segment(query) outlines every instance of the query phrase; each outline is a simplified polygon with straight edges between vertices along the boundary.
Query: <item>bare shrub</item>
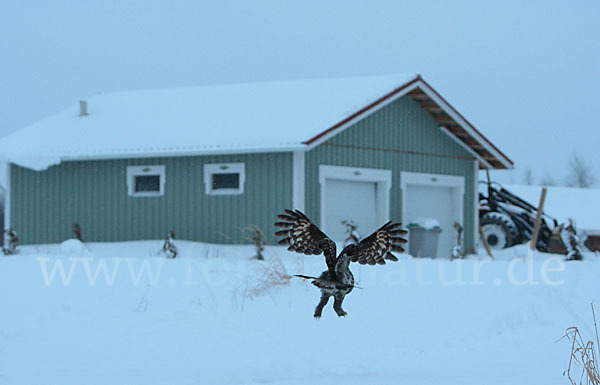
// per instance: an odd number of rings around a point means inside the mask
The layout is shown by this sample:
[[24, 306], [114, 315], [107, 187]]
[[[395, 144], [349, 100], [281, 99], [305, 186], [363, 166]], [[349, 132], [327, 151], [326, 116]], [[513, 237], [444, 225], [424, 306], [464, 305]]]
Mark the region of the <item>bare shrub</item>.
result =
[[591, 168], [585, 161], [577, 152], [573, 152], [570, 160], [568, 165], [568, 169], [567, 180], [566, 179], [567, 186], [573, 187], [588, 188], [592, 186], [595, 182], [595, 178], [592, 172]]
[[557, 184], [557, 183], [553, 176], [549, 174], [547, 174], [540, 180], [540, 184], [543, 186], [547, 187], [556, 186]]
[[241, 229], [241, 231], [245, 239], [253, 243], [255, 247], [256, 252], [255, 259], [260, 260], [264, 260], [263, 252], [265, 243], [264, 238], [264, 232], [256, 225], [249, 225]]
[[79, 223], [75, 222], [72, 225], [72, 230], [75, 237], [77, 239], [82, 242], [83, 242], [82, 231], [82, 229]]
[[359, 243], [360, 237], [357, 230], [358, 229], [358, 225], [352, 220], [342, 220], [341, 222], [342, 224], [345, 228], [345, 235], [346, 237], [344, 241], [344, 246], [346, 246], [350, 244], [355, 244]]
[[533, 185], [534, 181], [533, 173], [531, 168], [528, 167], [525, 171], [523, 178], [523, 183], [527, 185]]

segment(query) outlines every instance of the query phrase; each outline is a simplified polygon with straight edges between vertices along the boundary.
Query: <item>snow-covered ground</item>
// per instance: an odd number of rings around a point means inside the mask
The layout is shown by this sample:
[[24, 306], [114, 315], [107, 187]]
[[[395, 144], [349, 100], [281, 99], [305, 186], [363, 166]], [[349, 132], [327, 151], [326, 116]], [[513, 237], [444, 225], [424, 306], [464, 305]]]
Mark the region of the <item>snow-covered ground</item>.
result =
[[220, 246], [178, 241], [181, 257], [170, 261], [157, 253], [163, 242], [93, 243], [81, 248], [74, 240], [65, 244], [21, 247], [21, 254], [0, 259], [0, 384], [92, 384], [336, 384], [568, 384], [563, 374], [569, 360], [569, 343], [564, 339], [556, 343], [568, 326], [578, 326], [586, 338], [592, 338], [594, 327], [589, 305], [598, 295], [599, 260], [591, 253], [584, 262], [561, 263], [561, 259], [539, 254], [527, 259], [525, 246], [498, 253], [494, 262], [482, 256], [458, 261], [404, 258], [384, 266], [352, 266], [358, 286], [343, 302], [348, 317], [338, 318], [329, 304], [318, 322], [311, 316], [319, 298], [318, 290], [299, 278], [277, 280], [283, 273], [316, 275], [325, 268], [323, 256], [300, 256], [281, 248], [267, 247], [265, 262], [254, 261], [252, 246]]

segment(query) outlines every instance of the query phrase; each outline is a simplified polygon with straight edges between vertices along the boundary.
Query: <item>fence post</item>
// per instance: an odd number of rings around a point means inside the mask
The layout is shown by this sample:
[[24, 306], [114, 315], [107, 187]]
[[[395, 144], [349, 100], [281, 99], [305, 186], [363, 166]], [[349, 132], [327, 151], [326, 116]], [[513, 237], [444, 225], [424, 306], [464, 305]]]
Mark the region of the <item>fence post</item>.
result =
[[547, 187], [543, 187], [537, 211], [537, 214], [534, 226], [532, 237], [530, 243], [530, 250], [535, 250], [539, 233], [543, 212], [543, 208], [547, 191]]

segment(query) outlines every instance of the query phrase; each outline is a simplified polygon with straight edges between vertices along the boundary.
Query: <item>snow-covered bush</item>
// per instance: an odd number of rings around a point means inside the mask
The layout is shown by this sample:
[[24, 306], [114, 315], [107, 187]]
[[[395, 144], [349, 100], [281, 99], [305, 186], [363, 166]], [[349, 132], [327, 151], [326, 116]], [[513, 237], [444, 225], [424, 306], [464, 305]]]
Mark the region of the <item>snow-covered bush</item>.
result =
[[457, 222], [454, 222], [454, 227], [457, 232], [457, 242], [455, 246], [453, 247], [450, 258], [451, 260], [456, 259], [464, 258], [464, 253], [462, 245], [462, 233], [463, 229], [461, 225]]
[[352, 220], [342, 220], [341, 222], [345, 227], [345, 235], [346, 237], [344, 241], [344, 247], [350, 244], [355, 244], [359, 242], [360, 238], [360, 236], [357, 231], [358, 225]]
[[567, 260], [583, 260], [582, 251], [583, 241], [577, 233], [576, 227], [574, 221], [569, 217], [569, 225], [561, 224], [559, 227], [560, 237], [567, 251]]
[[171, 259], [176, 258], [178, 254], [178, 250], [173, 240], [175, 238], [175, 234], [173, 231], [169, 231], [162, 247], [162, 251], [167, 257]]
[[16, 231], [12, 229], [4, 230], [4, 243], [2, 247], [2, 252], [6, 255], [10, 255], [15, 254], [18, 252], [17, 248], [19, 241]]

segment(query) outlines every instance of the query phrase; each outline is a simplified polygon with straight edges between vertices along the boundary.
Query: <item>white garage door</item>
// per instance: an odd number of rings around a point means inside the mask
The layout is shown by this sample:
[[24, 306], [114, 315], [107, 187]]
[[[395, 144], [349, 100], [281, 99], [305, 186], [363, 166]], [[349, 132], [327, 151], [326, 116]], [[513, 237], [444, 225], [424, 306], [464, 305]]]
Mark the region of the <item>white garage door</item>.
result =
[[450, 187], [438, 186], [407, 185], [404, 193], [407, 194], [405, 201], [404, 213], [403, 217], [406, 226], [413, 221], [424, 218], [435, 218], [440, 224], [442, 231], [440, 235], [438, 247], [437, 257], [449, 257], [451, 249], [455, 245], [456, 233], [454, 229], [456, 202], [455, 189]]
[[349, 181], [330, 179], [325, 179], [325, 194], [324, 199], [325, 217], [324, 232], [335, 241], [342, 241], [346, 239], [345, 226], [340, 223], [344, 220], [353, 220], [358, 226], [357, 231], [361, 237], [368, 235], [377, 228], [377, 183], [371, 182]]

